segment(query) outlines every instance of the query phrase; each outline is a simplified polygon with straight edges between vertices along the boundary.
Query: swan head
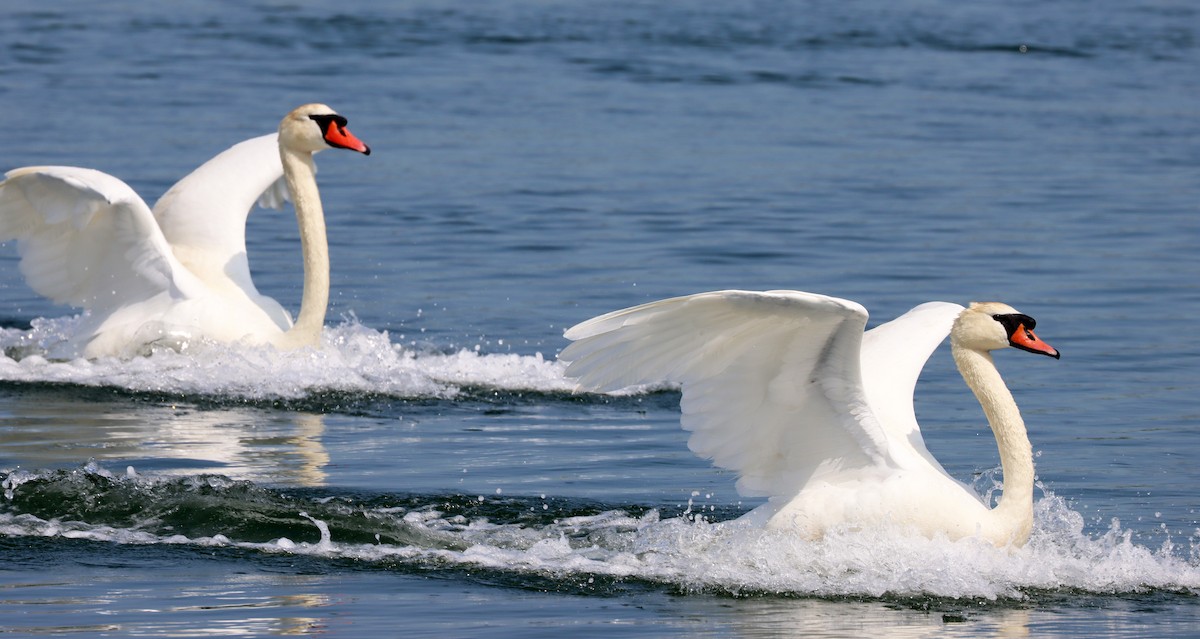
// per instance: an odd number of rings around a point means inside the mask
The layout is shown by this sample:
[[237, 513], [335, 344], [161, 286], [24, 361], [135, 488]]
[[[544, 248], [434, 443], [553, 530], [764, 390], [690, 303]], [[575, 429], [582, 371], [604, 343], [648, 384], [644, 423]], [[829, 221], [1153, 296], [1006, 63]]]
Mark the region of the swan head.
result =
[[1011, 347], [1037, 354], [1041, 354], [1058, 359], [1060, 352], [1036, 336], [1033, 332], [1036, 322], [1033, 318], [1018, 311], [1009, 305], [997, 302], [973, 302], [956, 319], [951, 331], [951, 343], [960, 347], [985, 352]]
[[314, 103], [298, 107], [285, 116], [279, 127], [279, 137], [280, 145], [294, 151], [312, 153], [329, 148], [342, 148], [370, 155], [370, 148], [350, 132], [347, 126], [347, 119], [326, 105]]

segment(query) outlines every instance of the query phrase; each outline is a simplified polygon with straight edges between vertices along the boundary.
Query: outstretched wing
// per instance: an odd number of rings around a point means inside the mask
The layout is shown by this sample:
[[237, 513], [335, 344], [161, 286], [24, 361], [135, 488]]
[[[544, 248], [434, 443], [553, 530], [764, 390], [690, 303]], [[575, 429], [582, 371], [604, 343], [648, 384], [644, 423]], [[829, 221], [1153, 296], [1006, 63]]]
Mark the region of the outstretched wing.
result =
[[177, 298], [198, 294], [197, 282], [176, 260], [146, 204], [123, 181], [97, 170], [73, 167], [47, 166], [14, 169], [0, 185], [0, 241], [17, 240], [21, 271], [32, 289], [54, 301], [103, 312], [168, 291]]
[[574, 341], [559, 357], [570, 363], [565, 375], [578, 379], [581, 387], [606, 392], [632, 385], [666, 381], [682, 385], [682, 426], [691, 433], [688, 446], [697, 454], [739, 474], [738, 491], [747, 496], [792, 495], [814, 475], [887, 463], [887, 436], [870, 411], [861, 384], [859, 350], [867, 315], [862, 305], [846, 300], [795, 291], [717, 291], [655, 302], [597, 317], [569, 329], [564, 336]]
[[930, 302], [917, 306], [898, 318], [866, 332], [863, 338], [861, 354], [861, 365], [863, 384], [871, 408], [893, 444], [892, 455], [899, 459], [903, 454], [901, 446], [906, 441], [909, 448], [941, 470], [940, 465], [925, 447], [915, 415], [913, 402], [915, 387], [922, 369], [932, 354], [948, 335], [955, 320], [964, 309], [961, 305], [944, 302]]
[[202, 279], [215, 285], [217, 280], [231, 279], [246, 292], [256, 292], [252, 283], [246, 256], [245, 233], [246, 219], [256, 203], [265, 207], [280, 208], [289, 197], [280, 157], [276, 132], [238, 143], [209, 160], [175, 184], [156, 202], [153, 211], [165, 237], [180, 260]]

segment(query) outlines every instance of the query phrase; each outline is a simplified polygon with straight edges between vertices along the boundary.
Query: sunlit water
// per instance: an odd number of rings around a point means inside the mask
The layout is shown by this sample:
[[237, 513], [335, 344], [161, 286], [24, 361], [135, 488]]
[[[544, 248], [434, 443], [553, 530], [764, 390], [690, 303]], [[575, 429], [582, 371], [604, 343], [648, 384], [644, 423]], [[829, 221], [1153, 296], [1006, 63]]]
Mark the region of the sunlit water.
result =
[[[85, 636], [437, 635], [968, 636], [1187, 636], [1200, 630], [1197, 471], [1200, 289], [1200, 131], [1196, 9], [1182, 3], [978, 7], [939, 2], [915, 7], [739, 2], [718, 5], [621, 2], [592, 7], [517, 1], [500, 3], [204, 4], [98, 8], [70, 3], [12, 13], [0, 25], [0, 93], [8, 115], [2, 169], [31, 164], [89, 165], [120, 176], [151, 201], [184, 173], [233, 142], [269, 131], [288, 108], [315, 99], [333, 104], [375, 151], [369, 158], [324, 153], [318, 160], [333, 253], [334, 304], [320, 350], [294, 352], [200, 343], [131, 360], [52, 360], [46, 349], [77, 320], [25, 288], [10, 246], [0, 262], [0, 629], [21, 635], [73, 631]], [[661, 297], [728, 287], [805, 289], [858, 300], [881, 322], [925, 300], [1001, 299], [1038, 318], [1040, 335], [1065, 353], [1060, 363], [1006, 352], [997, 358], [1030, 426], [1039, 476], [1034, 538], [1021, 550], [913, 536], [906, 531], [840, 531], [814, 543], [746, 527], [735, 520], [759, 502], [737, 496], [733, 477], [689, 453], [672, 389], [637, 389], [615, 396], [574, 394], [555, 358], [564, 328], [598, 313]], [[949, 471], [994, 499], [999, 478], [994, 441], [944, 349], [928, 365], [916, 397], [927, 443]], [[250, 218], [248, 245], [257, 286], [294, 310], [301, 293], [296, 231], [290, 212], [258, 211]]]

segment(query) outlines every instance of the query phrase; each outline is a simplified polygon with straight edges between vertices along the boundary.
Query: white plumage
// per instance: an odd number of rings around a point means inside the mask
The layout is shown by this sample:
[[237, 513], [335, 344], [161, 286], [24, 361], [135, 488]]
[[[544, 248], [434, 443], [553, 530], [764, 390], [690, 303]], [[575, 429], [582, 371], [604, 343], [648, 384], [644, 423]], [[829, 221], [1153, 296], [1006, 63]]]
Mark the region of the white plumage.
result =
[[[322, 217], [315, 181], [302, 175], [312, 167], [311, 154], [330, 145], [315, 145], [312, 138], [323, 139], [322, 123], [309, 116], [340, 117], [324, 105], [306, 105], [290, 113], [275, 133], [244, 141], [214, 157], [169, 189], [151, 210], [129, 186], [117, 178], [94, 169], [60, 166], [26, 167], [9, 171], [0, 185], [0, 241], [17, 240], [21, 271], [32, 290], [54, 301], [88, 310], [88, 316], [59, 354], [66, 356], [132, 355], [154, 341], [176, 345], [191, 338], [278, 343], [293, 325], [291, 317], [274, 299], [259, 294], [251, 279], [245, 245], [245, 220], [256, 201], [279, 208], [289, 193], [281, 154], [297, 156], [298, 188], [308, 191], [306, 211], [297, 206], [298, 219]], [[308, 246], [304, 250], [325, 254], [325, 246]], [[336, 140], [354, 139], [342, 127]]]
[[[694, 453], [738, 474], [737, 488], [742, 495], [770, 497], [768, 503], [748, 515], [749, 519], [815, 536], [834, 526], [879, 525], [890, 522], [913, 526], [930, 535], [941, 531], [955, 538], [979, 533], [998, 543], [1023, 542], [1029, 531], [1023, 516], [1010, 517], [987, 508], [969, 488], [950, 477], [926, 449], [914, 414], [912, 398], [918, 376], [929, 356], [958, 322], [964, 328], [955, 348], [984, 352], [1009, 345], [1004, 326], [989, 315], [1020, 315], [1004, 305], [964, 307], [946, 302], [930, 302], [864, 334], [868, 314], [861, 305], [847, 300], [796, 291], [719, 291], [659, 301], [603, 315], [570, 328], [564, 335], [573, 341], [560, 356], [583, 389], [611, 391], [637, 384], [672, 382], [682, 386], [681, 426], [692, 433], [687, 443]], [[1031, 518], [1032, 460], [1028, 468]], [[1013, 470], [1014, 481], [1024, 481], [1022, 470]]]

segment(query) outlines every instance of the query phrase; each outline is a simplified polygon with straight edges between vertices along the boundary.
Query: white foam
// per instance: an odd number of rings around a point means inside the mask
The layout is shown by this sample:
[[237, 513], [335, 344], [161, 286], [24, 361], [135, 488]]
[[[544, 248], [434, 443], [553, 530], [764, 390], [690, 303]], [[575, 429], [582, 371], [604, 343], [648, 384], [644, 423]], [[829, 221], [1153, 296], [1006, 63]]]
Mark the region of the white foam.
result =
[[46, 335], [65, 330], [58, 321], [38, 320], [32, 330], [0, 329], [0, 349], [17, 356], [0, 355], [0, 381], [48, 382], [117, 387], [130, 390], [243, 398], [298, 398], [321, 392], [343, 392], [411, 397], [453, 397], [465, 385], [522, 391], [564, 392], [574, 387], [562, 377], [563, 366], [540, 355], [490, 354], [465, 349], [454, 353], [416, 352], [391, 342], [387, 333], [376, 331], [351, 321], [324, 330], [322, 348], [281, 352], [269, 347], [213, 344], [192, 345], [185, 352], [163, 349], [144, 357], [126, 359], [104, 358], [94, 360], [74, 359], [62, 361], [49, 360], [38, 344], [53, 340]]
[[116, 528], [73, 521], [44, 521], [30, 515], [0, 514], [0, 534], [11, 536], [51, 536], [117, 543], [228, 546], [274, 554], [283, 553], [371, 562], [404, 561], [420, 565], [457, 566], [547, 577], [573, 583], [600, 577], [644, 579], [692, 591], [876, 597], [1027, 598], [1041, 592], [1067, 589], [1100, 594], [1125, 594], [1153, 589], [1200, 592], [1200, 570], [1195, 557], [1185, 557], [1169, 542], [1156, 550], [1140, 546], [1118, 524], [1097, 538], [1084, 535], [1082, 518], [1054, 495], [1038, 501], [1034, 535], [1026, 547], [998, 549], [979, 539], [930, 539], [894, 531], [836, 532], [814, 542], [783, 533], [767, 531], [735, 521], [711, 523], [693, 515], [662, 520], [655, 510], [637, 518], [619, 510], [591, 516], [565, 518], [543, 525], [472, 520], [426, 508], [405, 512], [386, 508], [371, 514], [410, 531], [410, 544], [343, 543], [323, 520], [297, 512], [315, 526], [321, 538], [316, 544], [280, 538], [265, 542], [239, 542], [222, 534], [190, 539], [176, 533], [159, 537], [145, 530]]

